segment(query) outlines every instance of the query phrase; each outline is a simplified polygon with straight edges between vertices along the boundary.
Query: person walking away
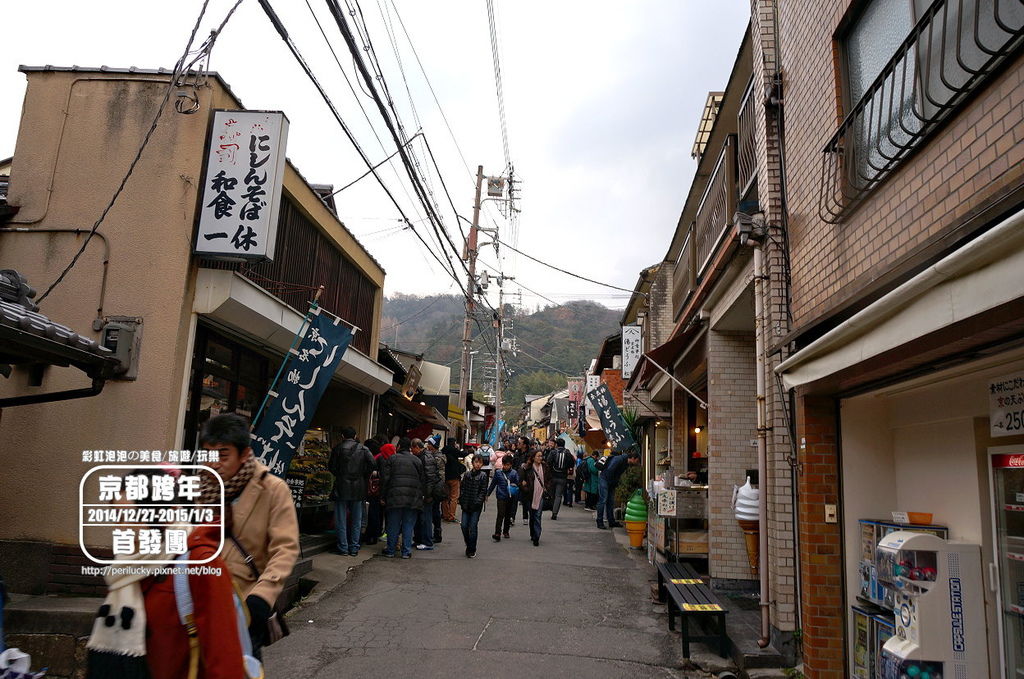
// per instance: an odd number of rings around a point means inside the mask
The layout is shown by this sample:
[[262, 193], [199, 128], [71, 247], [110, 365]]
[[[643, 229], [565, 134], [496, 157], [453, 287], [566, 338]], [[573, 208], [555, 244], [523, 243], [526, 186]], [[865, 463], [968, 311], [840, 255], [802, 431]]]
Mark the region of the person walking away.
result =
[[[363, 545], [374, 545], [379, 541], [384, 533], [384, 512], [380, 473], [382, 461], [385, 457], [384, 452], [384, 447], [377, 438], [371, 438], [364, 443], [373, 455], [375, 465], [368, 488], [368, 501], [366, 534], [363, 541]], [[393, 455], [395, 451], [394, 446], [388, 444], [388, 456]]]
[[628, 466], [633, 466], [640, 463], [640, 453], [632, 449], [627, 453], [612, 456], [605, 468], [600, 474], [597, 524], [600, 529], [604, 529], [603, 514], [607, 516], [608, 527], [618, 527], [622, 525], [615, 521], [613, 512], [615, 505], [615, 491], [623, 474]]
[[[396, 557], [397, 544], [400, 533], [402, 538], [402, 559], [411, 558], [413, 544], [413, 535], [419, 512], [422, 508], [425, 491], [425, 475], [422, 461], [410, 451], [411, 440], [403, 436], [398, 443], [397, 452], [383, 460], [381, 470], [382, 495], [384, 499], [387, 539], [383, 555], [390, 558]], [[386, 445], [382, 447], [382, 454], [388, 446]]]
[[577, 454], [577, 458], [575, 466], [574, 481], [574, 503], [583, 503], [583, 498], [582, 494], [584, 485], [586, 481], [587, 467], [587, 456], [581, 448]]
[[573, 469], [574, 461], [571, 454], [565, 449], [560, 440], [556, 439], [554, 443], [558, 445], [547, 455], [547, 460], [551, 473], [552, 513], [551, 520], [557, 520], [560, 507], [563, 501], [568, 481], [569, 472]]
[[538, 449], [533, 455], [532, 459], [526, 466], [520, 480], [521, 494], [529, 507], [529, 520], [531, 539], [534, 545], [538, 547], [541, 534], [541, 515], [545, 496], [550, 496], [551, 491], [552, 475], [550, 467], [544, 460], [543, 450]]
[[509, 540], [511, 525], [513, 521], [519, 490], [519, 475], [512, 469], [514, 459], [512, 455], [506, 455], [501, 460], [502, 464], [500, 469], [496, 470], [488, 489], [488, 497], [492, 493], [496, 493], [497, 513], [494, 532], [492, 539], [498, 543], [502, 537]]
[[445, 481], [448, 493], [446, 501], [442, 505], [443, 520], [450, 523], [456, 523], [456, 508], [458, 504], [461, 477], [465, 470], [461, 460], [461, 455], [458, 447], [450, 437], [441, 450], [445, 459]]
[[596, 465], [599, 453], [593, 450], [585, 460], [581, 470], [586, 468], [583, 490], [585, 494], [585, 508], [589, 511], [597, 511], [599, 496], [599, 473]]
[[[271, 642], [270, 629], [280, 630], [276, 608], [287, 578], [291, 575], [299, 554], [299, 535], [297, 517], [291, 491], [283, 479], [271, 474], [268, 468], [256, 460], [251, 447], [250, 424], [244, 417], [230, 412], [210, 418], [203, 426], [199, 439], [200, 448], [218, 452], [218, 461], [209, 464], [223, 480], [225, 506], [231, 509], [227, 512], [223, 558], [231, 574], [233, 585], [248, 608], [250, 620], [249, 630], [254, 658], [262, 660], [262, 647]], [[219, 503], [221, 486], [206, 479], [202, 489], [201, 504]]]
[[439, 450], [440, 434], [436, 434], [425, 441], [426, 452], [433, 456], [440, 478], [435, 494], [431, 503], [432, 511], [432, 524], [433, 534], [432, 538], [435, 545], [442, 542], [442, 507], [448, 496], [448, 489], [445, 475], [446, 459], [443, 453]]
[[356, 430], [351, 427], [344, 427], [341, 432], [344, 440], [331, 451], [328, 464], [328, 468], [335, 478], [332, 494], [335, 498], [335, 519], [338, 554], [356, 556], [359, 552], [362, 527], [363, 507], [366, 497], [370, 477], [375, 467], [374, 459], [369, 449], [356, 439]]
[[488, 493], [488, 475], [483, 471], [484, 457], [478, 454], [473, 456], [472, 469], [466, 472], [461, 479], [459, 504], [462, 509], [461, 525], [466, 548], [466, 557], [475, 559], [477, 548], [478, 525]]
[[411, 441], [410, 447], [411, 451], [421, 462], [423, 466], [425, 483], [423, 503], [418, 515], [416, 527], [414, 531], [414, 539], [417, 550], [432, 550], [434, 546], [433, 539], [434, 534], [433, 515], [435, 498], [439, 496], [444, 487], [443, 470], [437, 463], [436, 457], [426, 449], [424, 442], [417, 438]]

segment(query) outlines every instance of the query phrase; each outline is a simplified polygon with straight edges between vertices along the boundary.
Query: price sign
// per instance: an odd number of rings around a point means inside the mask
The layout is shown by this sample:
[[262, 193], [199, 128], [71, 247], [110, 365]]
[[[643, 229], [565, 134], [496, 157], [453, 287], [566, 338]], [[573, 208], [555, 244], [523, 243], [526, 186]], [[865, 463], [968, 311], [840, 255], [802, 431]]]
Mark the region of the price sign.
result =
[[1024, 372], [1018, 372], [990, 382], [989, 387], [989, 404], [990, 434], [993, 438], [1020, 435], [1024, 435]]

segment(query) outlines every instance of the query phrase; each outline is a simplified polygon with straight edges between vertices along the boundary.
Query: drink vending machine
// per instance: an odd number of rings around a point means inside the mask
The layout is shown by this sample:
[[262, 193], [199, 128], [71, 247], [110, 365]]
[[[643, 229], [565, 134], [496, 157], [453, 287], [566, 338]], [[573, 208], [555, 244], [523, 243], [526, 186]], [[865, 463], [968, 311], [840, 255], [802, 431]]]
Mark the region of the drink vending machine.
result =
[[953, 544], [933, 535], [898, 530], [882, 538], [876, 551], [878, 579], [895, 592], [895, 635], [887, 640], [882, 649], [880, 676], [884, 679], [974, 679], [989, 676], [980, 546], [968, 544]]

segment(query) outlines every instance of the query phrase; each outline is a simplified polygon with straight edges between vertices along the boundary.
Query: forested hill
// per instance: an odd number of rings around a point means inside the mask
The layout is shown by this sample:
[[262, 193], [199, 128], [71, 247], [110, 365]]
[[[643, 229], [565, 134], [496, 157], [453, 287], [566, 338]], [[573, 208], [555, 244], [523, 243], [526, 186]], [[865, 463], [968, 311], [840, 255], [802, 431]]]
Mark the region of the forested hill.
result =
[[[506, 306], [506, 317], [511, 316], [511, 335], [518, 339], [519, 356], [509, 356], [509, 365], [516, 371], [505, 400], [509, 405], [518, 404], [524, 393], [542, 393], [565, 386], [564, 377], [558, 373], [580, 375], [597, 353], [604, 338], [617, 331], [621, 312], [589, 301], [574, 301], [530, 312]], [[455, 295], [418, 296], [399, 293], [385, 299], [381, 327], [381, 341], [395, 348], [424, 355], [425, 360], [442, 364], [452, 364], [453, 382], [457, 381], [458, 360], [460, 356], [464, 311], [462, 298]], [[475, 384], [482, 378], [482, 367], [493, 346], [493, 335], [485, 318], [481, 323], [488, 330], [486, 341], [477, 336], [481, 328], [473, 324], [474, 350], [479, 350], [474, 362]]]

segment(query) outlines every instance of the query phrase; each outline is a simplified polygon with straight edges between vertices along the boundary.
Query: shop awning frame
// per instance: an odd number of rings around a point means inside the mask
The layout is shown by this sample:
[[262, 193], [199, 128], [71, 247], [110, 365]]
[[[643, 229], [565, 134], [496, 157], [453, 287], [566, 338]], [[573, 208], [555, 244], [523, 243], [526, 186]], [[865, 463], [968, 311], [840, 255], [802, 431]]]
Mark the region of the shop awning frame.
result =
[[[639, 385], [647, 381], [649, 375], [660, 372], [697, 401], [702, 409], [707, 410], [709, 405], [691, 389], [675, 377], [667, 366], [675, 362], [689, 345], [696, 340], [703, 330], [703, 326], [694, 326], [693, 330], [681, 332], [667, 342], [641, 355], [640, 361], [634, 369], [633, 378], [628, 382], [626, 391], [630, 396], [638, 389]], [[654, 370], [647, 370], [648, 365]]]

